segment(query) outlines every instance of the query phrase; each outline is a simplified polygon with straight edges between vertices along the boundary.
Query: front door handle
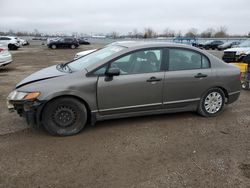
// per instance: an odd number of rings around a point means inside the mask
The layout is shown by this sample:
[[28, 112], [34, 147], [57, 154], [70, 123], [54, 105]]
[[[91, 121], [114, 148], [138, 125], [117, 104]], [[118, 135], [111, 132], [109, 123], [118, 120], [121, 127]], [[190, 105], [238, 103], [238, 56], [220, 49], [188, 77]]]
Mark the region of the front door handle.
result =
[[198, 78], [204, 78], [208, 76], [208, 75], [200, 73], [199, 73], [193, 77]]
[[158, 82], [163, 80], [161, 78], [151, 77], [151, 78], [146, 81], [149, 82]]

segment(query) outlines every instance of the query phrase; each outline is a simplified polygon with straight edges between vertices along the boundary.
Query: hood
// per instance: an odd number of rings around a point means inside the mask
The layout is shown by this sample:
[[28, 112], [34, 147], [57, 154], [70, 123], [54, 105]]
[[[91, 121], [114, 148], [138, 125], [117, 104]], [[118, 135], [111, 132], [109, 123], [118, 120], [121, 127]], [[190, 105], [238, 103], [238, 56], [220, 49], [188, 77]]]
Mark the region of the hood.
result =
[[242, 53], [242, 51], [246, 52], [250, 52], [250, 47], [236, 47], [238, 48], [233, 48], [225, 50], [223, 51], [226, 52], [237, 52], [241, 51]]
[[16, 85], [16, 89], [17, 88], [30, 83], [43, 80], [52, 78], [62, 76], [70, 73], [65, 72], [62, 72], [56, 69], [57, 65], [53, 65], [55, 66], [48, 67], [34, 73], [24, 79]]

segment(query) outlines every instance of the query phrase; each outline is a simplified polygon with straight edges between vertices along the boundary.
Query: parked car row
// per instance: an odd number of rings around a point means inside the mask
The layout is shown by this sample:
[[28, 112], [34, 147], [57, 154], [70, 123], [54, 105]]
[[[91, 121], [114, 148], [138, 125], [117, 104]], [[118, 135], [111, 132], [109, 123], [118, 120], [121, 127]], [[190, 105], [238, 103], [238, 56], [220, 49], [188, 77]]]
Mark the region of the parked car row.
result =
[[226, 42], [224, 43], [223, 41], [219, 40], [208, 40], [210, 41], [202, 42], [198, 42], [192, 43], [192, 45], [198, 48], [208, 50], [225, 50], [229, 48], [231, 48], [235, 46], [240, 45], [241, 42], [239, 41], [232, 41]]
[[12, 56], [8, 50], [8, 48], [0, 44], [0, 67], [6, 66], [7, 65], [11, 63], [12, 61]]
[[29, 42], [27, 40], [12, 36], [0, 36], [0, 44], [5, 46], [10, 50], [16, 50], [22, 46], [29, 45]]
[[52, 49], [63, 48], [69, 48], [74, 49], [78, 47], [80, 47], [78, 46], [82, 44], [86, 45], [89, 45], [90, 44], [86, 39], [82, 38], [66, 37], [60, 37], [56, 38], [48, 38], [47, 41], [47, 46]]

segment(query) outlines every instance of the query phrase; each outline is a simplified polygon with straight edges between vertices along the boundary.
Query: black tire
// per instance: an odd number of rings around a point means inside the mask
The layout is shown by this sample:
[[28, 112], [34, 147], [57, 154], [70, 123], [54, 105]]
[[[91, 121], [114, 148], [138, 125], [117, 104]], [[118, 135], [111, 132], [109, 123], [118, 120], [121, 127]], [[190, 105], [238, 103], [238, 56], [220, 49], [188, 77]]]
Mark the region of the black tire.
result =
[[46, 105], [42, 113], [42, 121], [45, 128], [49, 133], [53, 135], [64, 136], [69, 136], [74, 135], [78, 133], [83, 129], [87, 122], [87, 110], [84, 104], [80, 101], [76, 99], [68, 97], [64, 97], [57, 99], [53, 100]]
[[75, 49], [76, 47], [73, 43], [70, 47], [71, 49]]
[[242, 83], [241, 86], [243, 90], [249, 90], [249, 82], [246, 81]]
[[8, 49], [11, 50], [17, 50], [19, 48], [13, 44], [8, 44]]
[[[201, 97], [199, 105], [197, 110], [200, 115], [206, 117], [214, 117], [218, 115], [222, 112], [225, 102], [225, 95], [223, 91], [219, 88], [214, 88], [210, 89]], [[209, 96], [211, 99], [212, 100], [208, 100]], [[219, 107], [218, 107], [214, 104], [216, 104], [216, 102]], [[213, 94], [218, 94], [215, 96], [211, 94]], [[212, 106], [211, 107], [211, 108], [208, 107]]]
[[52, 46], [51, 44], [51, 49], [56, 49], [57, 47], [54, 43]]

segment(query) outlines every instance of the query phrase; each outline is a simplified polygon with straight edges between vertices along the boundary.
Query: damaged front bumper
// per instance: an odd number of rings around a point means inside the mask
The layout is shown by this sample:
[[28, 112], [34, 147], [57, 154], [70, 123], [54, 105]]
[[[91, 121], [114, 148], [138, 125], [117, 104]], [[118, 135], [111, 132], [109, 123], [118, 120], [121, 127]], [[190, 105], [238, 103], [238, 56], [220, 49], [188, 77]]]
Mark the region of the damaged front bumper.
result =
[[28, 124], [34, 127], [39, 127], [40, 125], [40, 116], [42, 109], [43, 106], [45, 102], [36, 100], [34, 101], [21, 101], [7, 100], [7, 106], [9, 110], [9, 112], [14, 112], [16, 111], [19, 115], [20, 116], [25, 118]]

